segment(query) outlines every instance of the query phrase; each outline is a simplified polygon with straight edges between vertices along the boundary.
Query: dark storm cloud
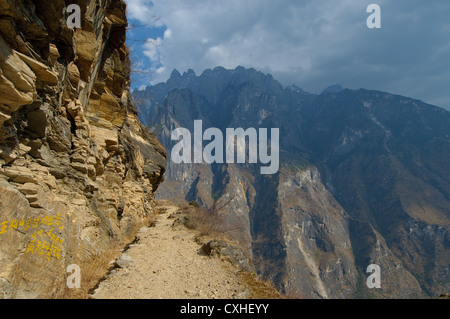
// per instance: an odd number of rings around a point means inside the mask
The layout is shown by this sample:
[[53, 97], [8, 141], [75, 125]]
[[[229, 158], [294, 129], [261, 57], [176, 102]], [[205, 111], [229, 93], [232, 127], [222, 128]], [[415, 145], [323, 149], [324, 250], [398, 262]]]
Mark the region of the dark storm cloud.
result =
[[[158, 26], [167, 28], [164, 35], [145, 46], [143, 54], [147, 57], [153, 71], [152, 82], [166, 81], [174, 67], [183, 72], [190, 68], [200, 74], [204, 69], [219, 66], [234, 68], [239, 65], [255, 68], [269, 73], [286, 85], [294, 83], [311, 92], [317, 93], [330, 84], [338, 83], [345, 87], [354, 89], [361, 88], [376, 89], [417, 98], [433, 104], [450, 108], [450, 21], [450, 1], [392, 0], [377, 1], [373, 0], [314, 0], [308, 1], [230, 0], [226, 1], [212, 0], [126, 0], [129, 4], [129, 17], [144, 21], [150, 15], [159, 17]], [[368, 15], [365, 8], [372, 3], [380, 5], [382, 12], [382, 29], [368, 29], [366, 23]]]

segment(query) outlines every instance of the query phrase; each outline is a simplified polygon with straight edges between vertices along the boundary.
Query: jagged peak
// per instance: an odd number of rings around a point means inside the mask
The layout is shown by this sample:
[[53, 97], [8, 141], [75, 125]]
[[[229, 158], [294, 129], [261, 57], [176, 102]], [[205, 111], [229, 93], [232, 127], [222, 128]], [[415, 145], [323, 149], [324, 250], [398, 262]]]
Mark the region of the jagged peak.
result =
[[175, 67], [172, 72], [170, 78], [181, 78], [181, 74]]
[[189, 68], [186, 72], [183, 73], [183, 77], [188, 77], [192, 76], [196, 77], [196, 74], [194, 70]]

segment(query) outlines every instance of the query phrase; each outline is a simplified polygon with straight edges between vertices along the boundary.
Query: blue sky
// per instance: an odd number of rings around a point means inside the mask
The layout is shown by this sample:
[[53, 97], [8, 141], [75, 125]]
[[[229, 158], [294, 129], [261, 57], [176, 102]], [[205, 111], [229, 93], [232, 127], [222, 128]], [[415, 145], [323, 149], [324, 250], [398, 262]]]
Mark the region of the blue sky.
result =
[[[450, 1], [444, 0], [276, 0], [125, 0], [128, 4], [128, 21], [135, 26], [129, 29], [128, 40], [132, 53], [134, 88], [166, 81], [175, 67], [182, 73], [190, 68], [199, 74], [205, 69], [220, 66], [231, 69], [239, 66], [250, 67], [271, 74], [284, 85], [295, 84], [312, 93], [318, 93], [331, 84], [338, 84], [351, 89], [363, 88], [380, 90], [415, 98], [450, 109]], [[366, 23], [369, 14], [365, 10], [370, 3], [377, 3], [381, 8], [382, 29], [368, 29]]]

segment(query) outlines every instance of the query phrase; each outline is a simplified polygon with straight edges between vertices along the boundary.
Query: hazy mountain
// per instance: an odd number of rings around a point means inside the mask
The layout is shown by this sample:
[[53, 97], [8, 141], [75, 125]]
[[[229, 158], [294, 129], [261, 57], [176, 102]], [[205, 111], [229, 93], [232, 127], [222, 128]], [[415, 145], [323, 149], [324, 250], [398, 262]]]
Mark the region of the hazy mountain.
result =
[[[238, 239], [254, 262], [256, 271], [273, 280], [281, 290], [301, 296], [341, 298], [352, 297], [408, 297], [435, 296], [450, 289], [450, 162], [450, 113], [440, 108], [409, 98], [378, 91], [344, 89], [339, 86], [328, 87], [321, 95], [310, 94], [295, 85], [284, 87], [270, 75], [240, 67], [230, 71], [219, 67], [196, 76], [192, 69], [182, 75], [175, 69], [169, 81], [133, 93], [141, 121], [151, 126], [169, 153], [175, 143], [171, 139], [171, 132], [179, 126], [193, 131], [194, 120], [203, 120], [203, 128], [280, 128], [280, 171], [274, 175], [260, 175], [259, 165], [245, 164], [174, 164], [169, 156], [165, 181], [158, 190], [158, 196], [199, 201], [204, 206], [228, 203], [221, 211], [227, 218], [231, 234]], [[366, 286], [366, 267], [371, 264], [378, 264], [382, 272], [382, 288], [369, 290]]]
[[323, 90], [321, 94], [336, 93], [338, 93], [344, 90], [344, 89], [341, 85], [337, 84], [336, 85], [332, 85], [327, 88], [324, 90]]

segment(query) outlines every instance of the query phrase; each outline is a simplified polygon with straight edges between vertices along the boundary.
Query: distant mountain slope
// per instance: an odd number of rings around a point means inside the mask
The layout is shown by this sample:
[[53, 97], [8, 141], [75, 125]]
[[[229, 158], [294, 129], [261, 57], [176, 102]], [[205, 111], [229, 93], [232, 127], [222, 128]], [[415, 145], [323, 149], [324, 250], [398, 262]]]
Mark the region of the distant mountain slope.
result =
[[[450, 241], [449, 237], [450, 211], [450, 113], [440, 108], [412, 99], [383, 92], [364, 90], [351, 90], [333, 87], [318, 95], [310, 94], [295, 86], [284, 87], [271, 77], [255, 70], [239, 67], [234, 70], [219, 69], [207, 70], [197, 77], [192, 70], [181, 75], [176, 69], [168, 81], [133, 93], [142, 122], [151, 125], [169, 154], [174, 144], [169, 137], [176, 127], [188, 128], [192, 133], [194, 120], [203, 119], [204, 128], [280, 128], [280, 172], [272, 176], [260, 176], [258, 165], [240, 164], [175, 164], [168, 159], [167, 181], [162, 184], [158, 196], [195, 200], [206, 206], [228, 203], [221, 211], [227, 216], [231, 233], [240, 240], [253, 258], [257, 271], [274, 280], [281, 290], [309, 297], [405, 297], [436, 296], [450, 289]], [[381, 266], [384, 283], [381, 290], [369, 290], [365, 284], [367, 266], [373, 262]]]

